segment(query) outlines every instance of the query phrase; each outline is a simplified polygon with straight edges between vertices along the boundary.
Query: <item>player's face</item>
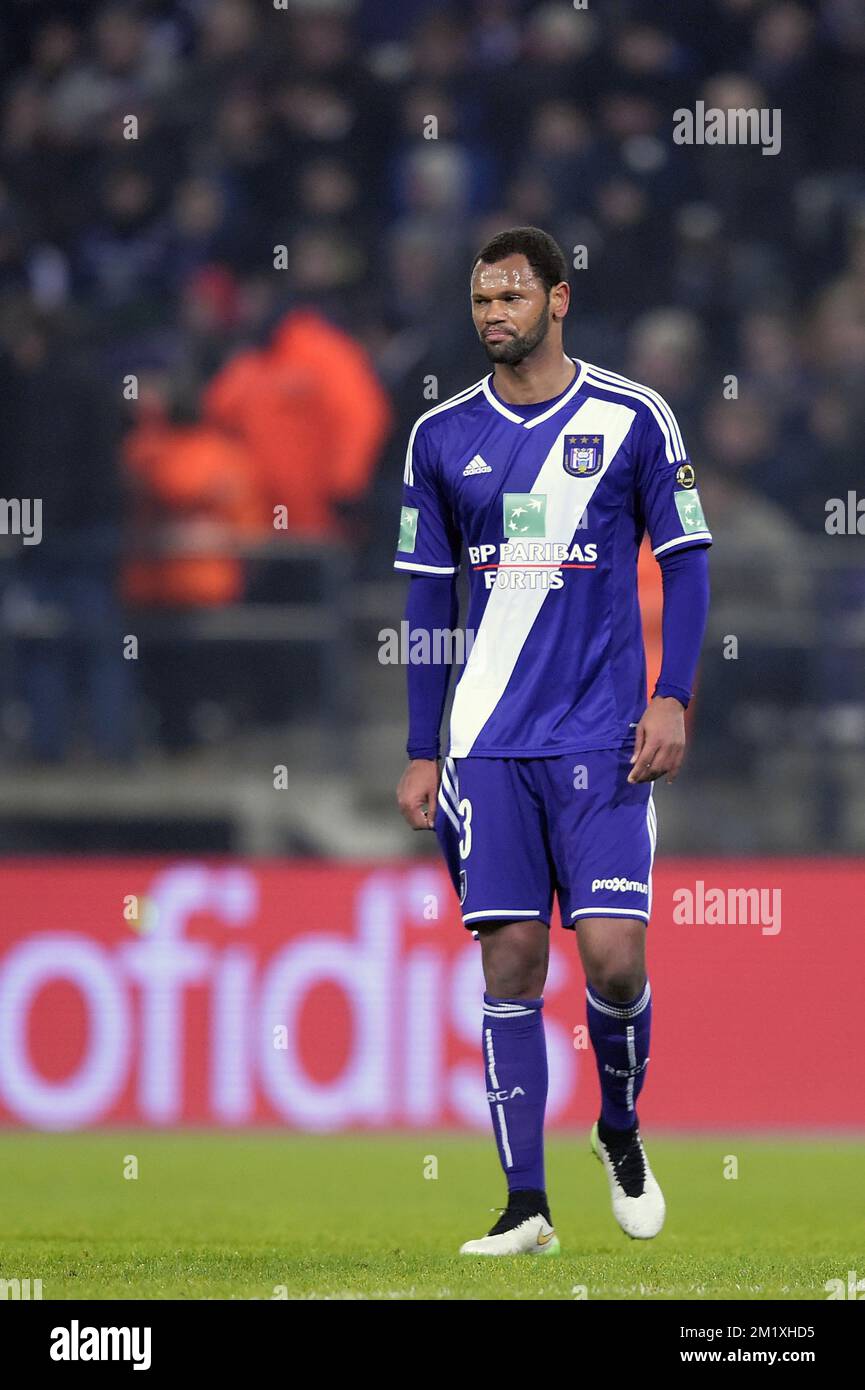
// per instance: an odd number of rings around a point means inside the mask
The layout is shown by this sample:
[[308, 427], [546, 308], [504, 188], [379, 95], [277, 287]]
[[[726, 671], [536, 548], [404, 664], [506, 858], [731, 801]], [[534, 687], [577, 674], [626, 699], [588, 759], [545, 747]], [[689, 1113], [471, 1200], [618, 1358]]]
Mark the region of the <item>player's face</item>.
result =
[[489, 359], [495, 363], [518, 364], [545, 339], [553, 319], [553, 307], [550, 296], [524, 256], [520, 254], [508, 257], [494, 264], [478, 263], [471, 278], [472, 311], [474, 324]]

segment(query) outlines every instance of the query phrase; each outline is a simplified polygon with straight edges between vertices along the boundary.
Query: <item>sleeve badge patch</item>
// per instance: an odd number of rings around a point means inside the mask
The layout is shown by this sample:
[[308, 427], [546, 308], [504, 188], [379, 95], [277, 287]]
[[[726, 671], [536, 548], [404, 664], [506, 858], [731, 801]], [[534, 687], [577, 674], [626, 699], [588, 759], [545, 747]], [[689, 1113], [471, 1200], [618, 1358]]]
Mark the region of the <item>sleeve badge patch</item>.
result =
[[416, 545], [419, 509], [403, 506], [401, 512], [398, 551], [404, 553], [414, 553]]
[[675, 503], [684, 532], [688, 534], [708, 530], [698, 493], [695, 489], [694, 491], [674, 493]]

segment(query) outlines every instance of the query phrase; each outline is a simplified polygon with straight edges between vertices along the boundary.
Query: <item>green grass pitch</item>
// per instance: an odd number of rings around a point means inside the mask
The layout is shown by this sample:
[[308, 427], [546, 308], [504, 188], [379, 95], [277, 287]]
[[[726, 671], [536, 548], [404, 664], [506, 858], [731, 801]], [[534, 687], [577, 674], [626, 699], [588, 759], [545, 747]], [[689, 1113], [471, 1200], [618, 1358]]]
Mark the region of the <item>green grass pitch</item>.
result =
[[[496, 1218], [489, 1208], [505, 1199], [492, 1141], [443, 1135], [310, 1137], [293, 1135], [113, 1133], [58, 1135], [5, 1132], [0, 1137], [0, 1278], [41, 1279], [43, 1299], [298, 1299], [578, 1299], [651, 1299], [824, 1300], [827, 1279], [865, 1276], [865, 1142], [854, 1140], [760, 1140], [724, 1135], [709, 1140], [647, 1136], [648, 1153], [668, 1201], [667, 1225], [653, 1242], [630, 1242], [612, 1219], [606, 1179], [583, 1132], [549, 1141], [548, 1178], [553, 1216], [562, 1244], [561, 1258], [466, 1259], [455, 1255], [461, 1241], [484, 1233]], [[129, 1154], [138, 1159], [138, 1179], [123, 1178]], [[730, 1154], [738, 1161], [738, 1178], [723, 1176]]]

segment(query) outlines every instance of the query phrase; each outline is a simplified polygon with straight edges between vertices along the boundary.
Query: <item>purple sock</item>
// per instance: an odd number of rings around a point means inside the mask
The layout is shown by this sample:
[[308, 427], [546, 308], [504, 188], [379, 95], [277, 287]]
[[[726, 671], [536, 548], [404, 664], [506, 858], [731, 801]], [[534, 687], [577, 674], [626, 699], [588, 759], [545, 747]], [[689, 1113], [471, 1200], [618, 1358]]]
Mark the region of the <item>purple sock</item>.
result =
[[639, 1122], [635, 1106], [643, 1084], [648, 1063], [651, 1020], [651, 990], [647, 980], [643, 990], [634, 1000], [624, 1003], [607, 1000], [590, 986], [586, 989], [589, 1034], [596, 1054], [602, 1099], [601, 1116], [603, 1123], [614, 1129], [627, 1130]]
[[543, 999], [498, 999], [485, 994], [482, 1044], [488, 1097], [496, 1141], [509, 1192], [524, 1189], [545, 1191], [543, 1129], [548, 1081], [547, 1057], [542, 1014]]

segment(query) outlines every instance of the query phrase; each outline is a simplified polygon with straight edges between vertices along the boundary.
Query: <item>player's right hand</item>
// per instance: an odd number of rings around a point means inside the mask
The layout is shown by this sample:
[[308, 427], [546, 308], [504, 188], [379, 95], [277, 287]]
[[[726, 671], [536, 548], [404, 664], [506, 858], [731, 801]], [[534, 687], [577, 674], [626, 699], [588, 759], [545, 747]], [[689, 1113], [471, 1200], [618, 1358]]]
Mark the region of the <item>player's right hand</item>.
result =
[[397, 801], [401, 814], [413, 829], [433, 829], [439, 784], [439, 764], [437, 760], [413, 759], [403, 774], [397, 789]]

